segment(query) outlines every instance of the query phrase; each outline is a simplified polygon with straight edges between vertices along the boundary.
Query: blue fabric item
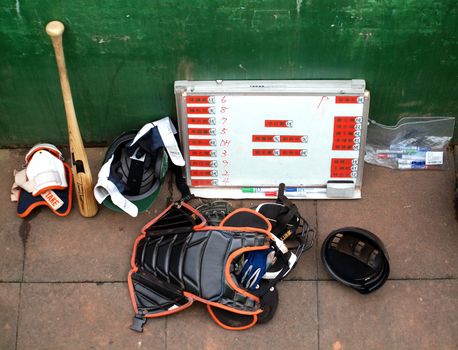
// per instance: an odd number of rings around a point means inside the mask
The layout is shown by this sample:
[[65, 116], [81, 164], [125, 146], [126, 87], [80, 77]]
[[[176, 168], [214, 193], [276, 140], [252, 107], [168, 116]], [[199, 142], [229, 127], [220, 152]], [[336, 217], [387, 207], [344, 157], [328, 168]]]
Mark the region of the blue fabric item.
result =
[[146, 152], [148, 153], [152, 153], [158, 149], [165, 146], [164, 145], [164, 144], [158, 129], [158, 127], [153, 127], [138, 140], [134, 146], [136, 149], [137, 145]]
[[260, 281], [266, 272], [267, 266], [267, 258], [268, 254], [273, 250], [268, 248], [267, 250], [255, 251], [249, 252], [245, 254], [243, 263], [241, 271], [237, 277], [238, 282], [245, 288], [249, 290], [255, 290]]

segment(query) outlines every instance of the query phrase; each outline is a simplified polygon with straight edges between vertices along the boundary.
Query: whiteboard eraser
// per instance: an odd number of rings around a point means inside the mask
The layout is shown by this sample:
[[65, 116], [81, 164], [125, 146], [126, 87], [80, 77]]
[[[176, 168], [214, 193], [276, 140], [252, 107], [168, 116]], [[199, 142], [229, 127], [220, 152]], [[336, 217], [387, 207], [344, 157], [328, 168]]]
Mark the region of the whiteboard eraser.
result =
[[326, 188], [326, 193], [329, 198], [353, 198], [355, 189], [355, 183], [352, 181], [328, 181]]

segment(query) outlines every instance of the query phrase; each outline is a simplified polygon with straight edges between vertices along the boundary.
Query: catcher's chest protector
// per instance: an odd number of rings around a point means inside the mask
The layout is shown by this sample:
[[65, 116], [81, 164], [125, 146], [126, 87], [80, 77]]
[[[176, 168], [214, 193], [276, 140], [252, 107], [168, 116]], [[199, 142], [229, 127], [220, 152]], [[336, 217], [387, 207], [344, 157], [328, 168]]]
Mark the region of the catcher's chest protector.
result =
[[275, 310], [278, 297], [276, 290], [273, 286], [280, 278], [255, 291], [245, 289], [238, 284], [235, 274], [240, 268], [240, 259], [243, 254], [252, 251], [272, 249], [275, 238], [270, 232], [272, 226], [265, 217], [252, 209], [239, 209], [228, 215], [219, 226], [207, 226], [205, 218], [194, 208], [185, 203], [174, 203], [142, 229], [142, 233], [136, 240], [131, 261], [132, 269], [129, 274], [128, 281], [132, 302], [136, 313], [132, 329], [141, 331], [146, 319], [171, 314], [189, 307], [195, 300], [205, 303], [213, 319], [221, 326], [227, 329], [239, 330], [251, 327], [264, 317], [267, 308], [272, 314]]

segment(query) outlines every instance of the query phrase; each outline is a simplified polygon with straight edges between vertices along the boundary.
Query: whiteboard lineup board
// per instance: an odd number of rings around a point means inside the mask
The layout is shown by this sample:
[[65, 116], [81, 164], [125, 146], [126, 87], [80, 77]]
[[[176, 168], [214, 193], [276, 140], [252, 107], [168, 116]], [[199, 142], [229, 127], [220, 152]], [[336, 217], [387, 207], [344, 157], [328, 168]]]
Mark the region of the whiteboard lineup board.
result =
[[287, 185], [286, 196], [297, 199], [344, 198], [360, 198], [369, 103], [369, 93], [365, 88], [365, 80], [319, 81], [175, 81], [175, 92], [180, 135], [186, 166], [186, 181], [195, 196], [207, 198], [276, 198], [276, 189], [281, 182]]

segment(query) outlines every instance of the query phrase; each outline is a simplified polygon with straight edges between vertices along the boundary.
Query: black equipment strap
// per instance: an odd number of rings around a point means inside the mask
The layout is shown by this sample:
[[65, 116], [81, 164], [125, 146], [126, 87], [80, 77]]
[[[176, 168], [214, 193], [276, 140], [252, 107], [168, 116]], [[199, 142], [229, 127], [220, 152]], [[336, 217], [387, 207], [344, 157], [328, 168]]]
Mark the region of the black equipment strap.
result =
[[[171, 170], [175, 177], [175, 181], [176, 185], [180, 192], [182, 196], [182, 201], [186, 202], [193, 198], [193, 195], [192, 195], [184, 177], [183, 178], [182, 168], [176, 165], [172, 162], [170, 162], [170, 170]], [[180, 150], [182, 149], [179, 138], [177, 133], [176, 135], [175, 133], [175, 138], [179, 146]], [[174, 126], [178, 131], [177, 126], [175, 122], [173, 122]]]
[[285, 188], [285, 184], [281, 183], [279, 186], [276, 202], [285, 206], [285, 210], [277, 217], [276, 221], [276, 231], [283, 232], [287, 231], [287, 226], [291, 221], [295, 217], [300, 217], [299, 212], [295, 204], [293, 204], [291, 200], [287, 198], [284, 194]]
[[190, 190], [182, 173], [182, 168], [176, 165], [172, 162], [170, 162], [170, 169], [174, 175], [175, 177], [175, 181], [176, 185], [180, 192], [182, 196], [182, 200], [186, 202], [186, 201], [190, 200], [193, 196], [190, 191]]
[[139, 192], [141, 187], [143, 174], [144, 170], [144, 162], [145, 152], [139, 148], [137, 148], [134, 153], [131, 157], [131, 159], [127, 181], [127, 187], [129, 195], [137, 195]]

